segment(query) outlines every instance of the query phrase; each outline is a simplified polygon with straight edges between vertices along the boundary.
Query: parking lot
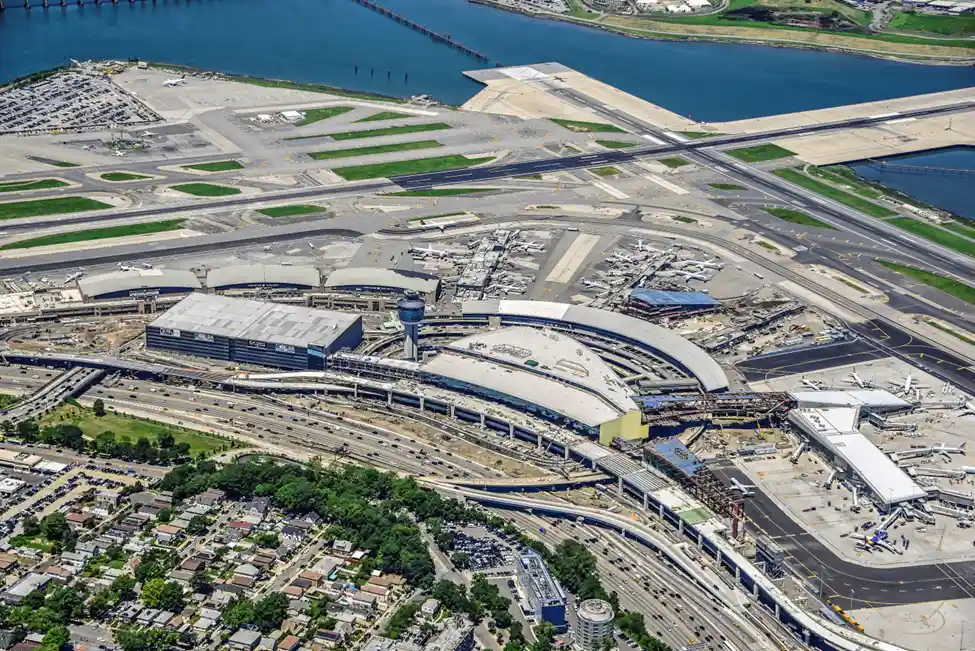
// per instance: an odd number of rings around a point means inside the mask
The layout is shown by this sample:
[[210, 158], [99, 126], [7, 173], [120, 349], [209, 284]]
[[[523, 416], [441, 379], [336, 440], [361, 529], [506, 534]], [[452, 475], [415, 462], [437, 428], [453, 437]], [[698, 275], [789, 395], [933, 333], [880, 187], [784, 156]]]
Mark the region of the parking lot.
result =
[[147, 124], [158, 121], [159, 117], [147, 107], [104, 77], [69, 72], [54, 76], [27, 87], [9, 87], [0, 91], [0, 133], [15, 133], [26, 134], [64, 129], [79, 129], [117, 125]]

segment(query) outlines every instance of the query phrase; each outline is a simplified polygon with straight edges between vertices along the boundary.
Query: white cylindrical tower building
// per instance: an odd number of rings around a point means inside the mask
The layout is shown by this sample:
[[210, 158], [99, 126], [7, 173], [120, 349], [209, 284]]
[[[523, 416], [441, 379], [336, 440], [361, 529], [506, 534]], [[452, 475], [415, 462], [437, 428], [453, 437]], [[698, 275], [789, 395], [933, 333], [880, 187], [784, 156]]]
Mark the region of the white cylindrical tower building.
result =
[[582, 602], [579, 606], [577, 612], [577, 624], [574, 634], [574, 640], [575, 646], [583, 651], [600, 651], [603, 639], [613, 636], [615, 614], [611, 605], [606, 601], [599, 599], [590, 599]]

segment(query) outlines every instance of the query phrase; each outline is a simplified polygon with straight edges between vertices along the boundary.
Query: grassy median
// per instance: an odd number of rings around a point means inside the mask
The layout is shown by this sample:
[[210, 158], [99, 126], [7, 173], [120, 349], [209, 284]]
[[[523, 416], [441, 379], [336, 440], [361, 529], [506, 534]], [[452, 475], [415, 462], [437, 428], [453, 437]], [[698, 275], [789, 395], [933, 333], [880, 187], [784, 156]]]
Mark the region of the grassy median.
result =
[[140, 180], [150, 179], [150, 176], [130, 173], [118, 172], [110, 172], [108, 173], [104, 173], [100, 175], [101, 179], [112, 182], [120, 182]]
[[293, 205], [281, 206], [258, 209], [257, 212], [272, 218], [309, 214], [324, 212], [328, 208], [320, 206], [307, 204], [297, 204]]
[[796, 170], [787, 168], [775, 170], [774, 174], [794, 184], [875, 217], [894, 217], [897, 213], [882, 206], [819, 181]]
[[838, 229], [829, 224], [822, 221], [803, 212], [791, 209], [771, 207], [772, 208], [764, 208], [765, 212], [790, 223], [836, 231]]
[[0, 250], [23, 249], [77, 242], [106, 239], [137, 235], [144, 235], [177, 230], [183, 227], [185, 220], [175, 219], [155, 222], [115, 226], [54, 234], [16, 241], [0, 246]]
[[709, 187], [719, 190], [730, 191], [741, 190], [745, 190], [745, 187], [737, 184], [727, 183], [710, 183]]
[[950, 230], [956, 233], [975, 239], [975, 227], [968, 224], [975, 224], [975, 222], [962, 223], [961, 221], [954, 221], [941, 224], [942, 227]]
[[16, 192], [34, 190], [50, 189], [69, 186], [68, 184], [56, 179], [39, 179], [35, 180], [16, 181], [0, 183], [0, 193], [7, 192]]
[[244, 165], [237, 161], [233, 160], [221, 161], [187, 165], [183, 165], [183, 169], [188, 169], [209, 172], [219, 172], [243, 169]]
[[305, 126], [311, 124], [352, 111], [354, 107], [340, 106], [328, 107], [311, 109], [304, 111], [305, 118], [295, 123], [295, 126]]
[[170, 186], [171, 189], [191, 195], [205, 197], [219, 197], [240, 194], [241, 190], [238, 188], [202, 183], [190, 183]]
[[112, 205], [84, 197], [57, 197], [59, 198], [41, 199], [28, 201], [0, 203], [0, 220], [80, 212], [112, 208]]
[[725, 153], [744, 162], [751, 163], [766, 161], [789, 157], [795, 155], [795, 153], [777, 145], [770, 143], [760, 145], [730, 150]]
[[410, 114], [388, 111], [383, 111], [357, 120], [354, 122], [359, 123], [389, 120], [413, 118], [418, 116]]
[[443, 147], [437, 140], [424, 140], [401, 143], [341, 149], [319, 152], [311, 152], [307, 155], [314, 160], [325, 160], [337, 158], [352, 157], [425, 149]]
[[554, 118], [550, 118], [551, 121], [571, 131], [578, 132], [605, 132], [626, 133], [625, 130], [612, 124], [580, 121]]
[[949, 294], [971, 304], [975, 304], [975, 288], [965, 283], [917, 268], [885, 260], [875, 259], [877, 263], [897, 273], [904, 275], [924, 284]]
[[606, 148], [611, 149], [621, 149], [636, 146], [637, 143], [628, 142], [615, 140], [596, 140], [595, 142], [600, 145]]
[[669, 168], [674, 169], [688, 165], [692, 164], [692, 162], [678, 156], [673, 157], [669, 157], [661, 159], [658, 161]]
[[887, 222], [916, 235], [945, 247], [966, 255], [975, 257], [975, 242], [946, 231], [937, 226], [908, 217], [900, 217], [887, 220]]
[[284, 140], [298, 140], [316, 138], [328, 137], [338, 141], [371, 138], [448, 129], [452, 128], [451, 125], [444, 123], [427, 123], [429, 124], [410, 125], [404, 126], [345, 132], [289, 137]]
[[619, 169], [613, 166], [604, 166], [606, 167], [591, 168], [587, 170], [601, 177], [605, 177], [614, 176], [620, 174], [621, 172]]
[[386, 163], [381, 163], [340, 168], [331, 170], [345, 179], [350, 181], [415, 174], [430, 173], [459, 169], [464, 169], [494, 160], [492, 156], [469, 158], [462, 155], [447, 155], [449, 156], [434, 157]]

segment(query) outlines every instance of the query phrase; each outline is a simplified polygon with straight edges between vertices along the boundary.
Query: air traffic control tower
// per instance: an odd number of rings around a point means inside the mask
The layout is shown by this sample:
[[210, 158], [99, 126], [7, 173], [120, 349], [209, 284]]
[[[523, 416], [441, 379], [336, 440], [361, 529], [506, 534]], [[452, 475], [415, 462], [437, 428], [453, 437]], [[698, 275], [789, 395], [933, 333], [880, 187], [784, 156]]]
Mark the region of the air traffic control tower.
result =
[[424, 317], [425, 311], [425, 304], [416, 291], [408, 290], [403, 298], [397, 300], [397, 309], [398, 317], [403, 325], [405, 334], [404, 353], [405, 358], [412, 361], [418, 361], [418, 345], [419, 327]]

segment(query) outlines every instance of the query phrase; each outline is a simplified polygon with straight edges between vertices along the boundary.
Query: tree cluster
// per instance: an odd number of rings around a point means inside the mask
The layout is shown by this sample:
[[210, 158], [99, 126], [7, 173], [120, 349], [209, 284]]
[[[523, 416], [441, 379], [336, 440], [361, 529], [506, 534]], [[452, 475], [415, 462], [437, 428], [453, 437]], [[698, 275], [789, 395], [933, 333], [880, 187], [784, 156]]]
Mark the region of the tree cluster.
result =
[[22, 528], [24, 536], [33, 537], [42, 536], [53, 544], [52, 552], [56, 553], [73, 550], [77, 537], [70, 527], [65, 514], [58, 512], [54, 512], [45, 516], [39, 521], [33, 516], [26, 516], [22, 522]]
[[245, 597], [238, 597], [226, 605], [221, 612], [221, 621], [230, 628], [235, 629], [245, 626], [253, 626], [266, 633], [279, 628], [282, 622], [286, 619], [289, 602], [287, 596], [282, 593], [273, 593], [255, 602]]
[[141, 436], [133, 442], [129, 436], [118, 436], [110, 431], [103, 432], [92, 439], [86, 439], [81, 428], [71, 423], [62, 423], [42, 428], [35, 421], [23, 421], [17, 424], [15, 431], [10, 432], [26, 443], [40, 443], [67, 448], [83, 453], [98, 454], [109, 457], [145, 463], [169, 463], [182, 461], [189, 458], [190, 446], [185, 442], [176, 443], [172, 434], [167, 432], [152, 440]]

